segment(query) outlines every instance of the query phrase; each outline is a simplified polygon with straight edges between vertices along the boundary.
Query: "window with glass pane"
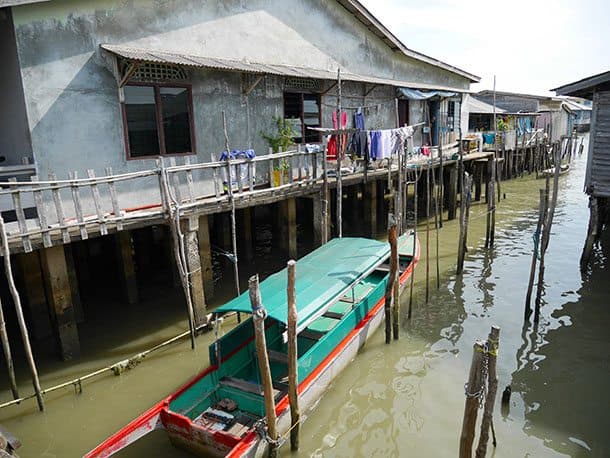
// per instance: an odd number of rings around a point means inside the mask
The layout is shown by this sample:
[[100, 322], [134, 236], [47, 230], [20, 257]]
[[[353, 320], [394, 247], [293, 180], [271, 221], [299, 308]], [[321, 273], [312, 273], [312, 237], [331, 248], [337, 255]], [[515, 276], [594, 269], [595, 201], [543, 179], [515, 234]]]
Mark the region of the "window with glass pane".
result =
[[161, 87], [159, 89], [162, 108], [161, 110], [166, 154], [184, 153], [192, 151], [191, 144], [191, 138], [188, 90], [185, 88]]
[[139, 157], [172, 154], [189, 153], [193, 152], [193, 133], [191, 129], [191, 122], [192, 116], [190, 98], [190, 89], [186, 87], [173, 87], [152, 85], [144, 86], [129, 85], [124, 88], [125, 94], [124, 112], [127, 134], [129, 157]]
[[160, 149], [157, 125], [155, 94], [154, 87], [140, 86], [127, 86], [124, 88], [125, 100], [125, 113], [128, 136], [130, 157], [135, 157], [153, 155], [159, 155]]

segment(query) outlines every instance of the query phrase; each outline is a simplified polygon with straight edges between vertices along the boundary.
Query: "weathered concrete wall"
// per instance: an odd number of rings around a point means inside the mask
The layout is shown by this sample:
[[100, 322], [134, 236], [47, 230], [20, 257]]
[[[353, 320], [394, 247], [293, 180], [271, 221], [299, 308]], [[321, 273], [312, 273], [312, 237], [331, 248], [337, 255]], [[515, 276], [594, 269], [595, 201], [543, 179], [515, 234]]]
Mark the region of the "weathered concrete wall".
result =
[[[51, 169], [64, 179], [69, 171], [76, 170], [84, 177], [86, 168], [93, 168], [99, 176], [106, 166], [112, 166], [115, 173], [153, 168], [155, 162], [150, 159], [126, 160], [122, 121], [116, 83], [100, 58], [99, 43], [110, 43], [204, 55], [332, 69], [339, 63], [352, 72], [384, 77], [464, 88], [470, 85], [465, 78], [392, 51], [338, 4], [321, 0], [281, 1], [249, 1], [201, 2], [196, 0], [130, 1], [109, 0], [79, 1], [58, 0], [51, 2], [13, 8], [15, 27], [33, 147], [39, 175], [45, 177]], [[192, 74], [195, 133], [198, 161], [209, 161], [210, 154], [224, 150], [221, 111], [225, 110], [228, 118], [230, 146], [234, 149], [251, 146], [260, 154], [267, 150], [259, 132], [272, 128], [273, 116], [282, 115], [282, 78], [268, 77], [246, 99], [242, 96], [241, 75], [207, 70], [193, 70]], [[157, 199], [158, 193], [140, 192], [143, 187], [156, 187], [153, 179], [137, 184], [121, 183], [120, 192], [129, 193], [131, 206]], [[393, 103], [386, 103], [370, 113], [369, 127], [391, 127], [395, 126]], [[385, 101], [394, 97], [393, 89], [379, 87], [366, 100], [366, 105], [378, 98]], [[329, 125], [330, 108], [323, 106], [324, 125]], [[330, 93], [323, 102], [335, 103]], [[360, 85], [353, 85], [353, 91], [357, 92]]]
[[0, 59], [2, 66], [0, 81], [0, 156], [5, 158], [0, 162], [0, 166], [21, 164], [23, 157], [31, 157], [32, 150], [29, 131], [19, 63], [10, 9], [0, 9]]

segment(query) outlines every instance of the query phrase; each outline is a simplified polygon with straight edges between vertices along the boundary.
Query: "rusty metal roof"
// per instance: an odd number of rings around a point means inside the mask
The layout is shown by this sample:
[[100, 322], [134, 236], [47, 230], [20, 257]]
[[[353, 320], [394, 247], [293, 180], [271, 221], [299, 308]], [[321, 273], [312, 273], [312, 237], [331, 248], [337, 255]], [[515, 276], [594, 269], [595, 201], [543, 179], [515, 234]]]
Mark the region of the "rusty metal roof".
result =
[[[169, 64], [200, 68], [210, 68], [219, 70], [258, 74], [268, 74], [282, 76], [332, 80], [337, 80], [337, 69], [332, 70], [273, 63], [266, 63], [224, 58], [210, 57], [179, 53], [175, 52], [108, 44], [100, 44], [102, 49], [115, 55], [132, 61]], [[391, 79], [351, 73], [341, 68], [341, 80], [392, 86], [397, 87], [402, 87], [459, 92], [470, 92], [465, 89], [415, 82]]]

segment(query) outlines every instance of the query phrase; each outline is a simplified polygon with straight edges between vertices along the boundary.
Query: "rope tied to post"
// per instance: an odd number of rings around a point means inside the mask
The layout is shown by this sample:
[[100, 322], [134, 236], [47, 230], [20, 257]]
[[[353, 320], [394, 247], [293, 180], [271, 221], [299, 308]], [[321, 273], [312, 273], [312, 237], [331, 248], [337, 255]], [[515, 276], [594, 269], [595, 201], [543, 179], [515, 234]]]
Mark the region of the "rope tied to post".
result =
[[534, 251], [535, 255], [538, 260], [540, 259], [540, 252], [539, 248], [540, 244], [540, 230], [537, 229], [533, 234], [532, 237], [534, 245]]

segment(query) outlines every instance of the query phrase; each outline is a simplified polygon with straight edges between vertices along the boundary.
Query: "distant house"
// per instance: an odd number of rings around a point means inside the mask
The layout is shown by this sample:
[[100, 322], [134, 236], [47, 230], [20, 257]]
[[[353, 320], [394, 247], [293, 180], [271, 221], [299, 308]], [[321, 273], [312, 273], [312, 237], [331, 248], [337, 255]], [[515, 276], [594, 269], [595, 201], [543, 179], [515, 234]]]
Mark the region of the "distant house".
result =
[[[495, 96], [495, 100], [496, 106], [503, 109], [509, 113], [539, 113], [534, 122], [533, 128], [544, 129], [551, 141], [554, 142], [558, 141], [564, 136], [570, 135], [574, 116], [571, 109], [567, 103], [562, 98], [519, 93], [500, 91], [496, 91]], [[490, 90], [485, 90], [475, 94], [476, 98], [490, 104], [494, 102], [494, 93]]]
[[588, 261], [594, 241], [598, 238], [603, 227], [610, 225], [610, 87], [610, 71], [602, 73], [552, 89], [559, 95], [585, 98], [592, 101], [591, 126], [587, 167], [584, 190], [590, 197], [590, 204], [591, 214], [587, 240], [581, 261], [583, 265]]

